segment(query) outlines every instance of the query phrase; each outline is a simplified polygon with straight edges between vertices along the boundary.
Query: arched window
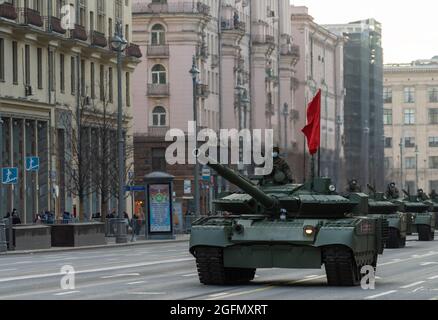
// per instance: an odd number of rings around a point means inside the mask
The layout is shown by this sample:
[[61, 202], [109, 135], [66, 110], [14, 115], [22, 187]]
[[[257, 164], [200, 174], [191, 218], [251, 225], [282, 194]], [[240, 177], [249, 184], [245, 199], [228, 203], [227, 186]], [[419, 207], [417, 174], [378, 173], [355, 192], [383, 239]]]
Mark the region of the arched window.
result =
[[166, 111], [163, 107], [159, 106], [158, 106], [154, 108], [152, 114], [153, 126], [166, 126]]
[[157, 46], [166, 44], [165, 43], [165, 31], [164, 27], [160, 24], [156, 24], [152, 27], [151, 40], [151, 44]]
[[165, 84], [167, 83], [166, 74], [166, 70], [163, 65], [155, 65], [152, 69], [152, 83], [155, 84]]

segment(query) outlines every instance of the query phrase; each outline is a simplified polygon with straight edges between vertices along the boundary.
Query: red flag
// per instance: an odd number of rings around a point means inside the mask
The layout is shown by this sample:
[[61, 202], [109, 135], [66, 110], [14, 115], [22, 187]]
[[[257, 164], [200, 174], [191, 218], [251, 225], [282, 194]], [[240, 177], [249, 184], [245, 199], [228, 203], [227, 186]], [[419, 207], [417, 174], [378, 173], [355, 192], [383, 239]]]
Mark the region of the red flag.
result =
[[321, 122], [321, 90], [319, 90], [317, 94], [309, 105], [307, 112], [307, 120], [308, 124], [302, 131], [307, 138], [308, 143], [309, 151], [312, 156], [317, 153], [320, 146], [320, 138], [321, 132], [320, 128]]

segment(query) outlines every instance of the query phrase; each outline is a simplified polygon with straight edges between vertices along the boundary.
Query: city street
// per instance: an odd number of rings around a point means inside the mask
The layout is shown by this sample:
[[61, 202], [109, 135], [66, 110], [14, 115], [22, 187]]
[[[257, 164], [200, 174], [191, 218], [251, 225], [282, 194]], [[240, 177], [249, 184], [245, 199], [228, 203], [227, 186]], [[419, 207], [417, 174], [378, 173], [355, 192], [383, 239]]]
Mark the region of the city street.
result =
[[[258, 270], [256, 278], [250, 285], [230, 287], [204, 286], [199, 283], [193, 257], [188, 253], [188, 242], [158, 244], [121, 248], [71, 251], [25, 255], [0, 256], [0, 300], [37, 300], [41, 299], [72, 300], [114, 299], [125, 300], [175, 299], [218, 300], [262, 300], [279, 299], [292, 300], [297, 299], [348, 300], [353, 299], [382, 300], [392, 300], [396, 299], [417, 300], [438, 299], [438, 242], [419, 242], [410, 237], [406, 249], [394, 250], [385, 250], [385, 254], [379, 260], [376, 290], [364, 290], [360, 288], [327, 288], [324, 270]], [[66, 265], [73, 266], [76, 272], [75, 289], [67, 291], [61, 290], [61, 268]]]

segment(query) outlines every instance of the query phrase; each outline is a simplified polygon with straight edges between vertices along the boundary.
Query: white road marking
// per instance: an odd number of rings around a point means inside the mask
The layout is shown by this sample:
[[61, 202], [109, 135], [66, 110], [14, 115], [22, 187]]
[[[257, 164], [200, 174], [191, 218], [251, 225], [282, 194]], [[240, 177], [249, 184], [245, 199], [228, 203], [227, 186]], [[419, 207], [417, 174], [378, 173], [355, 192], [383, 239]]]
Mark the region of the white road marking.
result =
[[221, 292], [223, 293], [212, 294], [208, 296], [214, 298], [224, 296], [230, 294], [227, 292]]
[[393, 290], [379, 294], [371, 296], [365, 297], [365, 299], [374, 299], [384, 296], [392, 294], [397, 292], [397, 290]]
[[56, 296], [61, 296], [73, 294], [81, 292], [79, 291], [70, 291], [68, 292], [64, 292], [53, 294]]
[[427, 262], [419, 264], [422, 266], [437, 265], [438, 263], [438, 262]]
[[307, 279], [318, 277], [318, 275], [310, 275], [308, 276], [304, 277]]
[[424, 290], [424, 287], [420, 287], [412, 291], [412, 293], [415, 293], [419, 291]]
[[7, 272], [19, 270], [16, 268], [12, 268], [10, 269], [1, 269], [0, 272]]
[[[193, 261], [193, 258], [184, 258], [180, 259], [177, 259], [158, 261], [149, 262], [133, 264], [115, 266], [84, 270], [76, 271], [75, 275], [82, 274], [93, 273], [110, 271], [119, 270], [131, 269], [135, 268], [151, 266], [164, 264], [168, 264], [180, 262], [184, 262]], [[47, 278], [51, 277], [64, 276], [59, 272], [55, 272], [57, 273], [38, 274], [13, 277], [5, 278], [0, 278], [0, 283], [13, 281], [34, 279]]]
[[190, 274], [182, 275], [182, 277], [194, 277], [199, 275], [197, 273], [194, 273]]
[[131, 295], [164, 295], [167, 293], [163, 292], [132, 292], [127, 294]]
[[417, 286], [421, 284], [425, 283], [425, 281], [419, 281], [405, 286], [399, 287], [402, 289], [406, 289]]
[[427, 279], [429, 280], [433, 280], [438, 279], [438, 275], [434, 276], [431, 277]]
[[131, 282], [127, 284], [129, 285], [134, 285], [147, 283], [147, 281], [138, 281], [136, 282]]
[[104, 276], [100, 278], [102, 279], [109, 279], [114, 278], [127, 277], [140, 276], [140, 274], [138, 273], [134, 273], [130, 274], [117, 274], [108, 276]]

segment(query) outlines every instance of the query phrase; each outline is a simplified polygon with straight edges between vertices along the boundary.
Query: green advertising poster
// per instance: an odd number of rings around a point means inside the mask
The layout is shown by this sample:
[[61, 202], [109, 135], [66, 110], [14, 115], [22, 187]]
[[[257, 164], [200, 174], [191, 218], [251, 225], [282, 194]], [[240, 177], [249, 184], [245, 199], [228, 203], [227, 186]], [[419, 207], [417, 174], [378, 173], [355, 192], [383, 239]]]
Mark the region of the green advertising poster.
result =
[[150, 212], [149, 216], [150, 222], [149, 220], [150, 233], [161, 233], [172, 232], [171, 206], [170, 187], [168, 184], [158, 184], [154, 185], [149, 185], [149, 208]]

